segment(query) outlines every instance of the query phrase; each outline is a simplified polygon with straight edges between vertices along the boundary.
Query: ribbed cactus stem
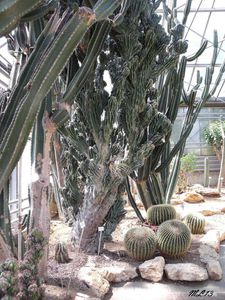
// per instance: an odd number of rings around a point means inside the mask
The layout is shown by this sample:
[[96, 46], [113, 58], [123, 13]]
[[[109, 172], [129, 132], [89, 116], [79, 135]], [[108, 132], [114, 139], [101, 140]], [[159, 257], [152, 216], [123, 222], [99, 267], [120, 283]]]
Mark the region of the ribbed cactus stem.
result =
[[131, 228], [126, 234], [124, 240], [124, 244], [129, 256], [137, 260], [145, 260], [150, 259], [153, 255], [156, 249], [156, 238], [155, 234], [150, 228], [144, 227], [134, 227], [136, 228]]
[[68, 263], [70, 260], [68, 253], [68, 251], [64, 242], [58, 242], [55, 247], [55, 260], [59, 263]]
[[161, 253], [168, 256], [176, 258], [177, 257], [184, 256], [190, 246], [191, 242], [191, 233], [189, 229], [185, 224], [178, 220], [170, 220], [161, 224], [158, 229], [157, 234], [158, 247]]
[[21, 17], [29, 12], [38, 6], [42, 1], [40, 0], [31, 0], [33, 1], [27, 0], [15, 0], [5, 1], [5, 0], [0, 2], [0, 37], [14, 29], [14, 28], [19, 21]]
[[168, 220], [175, 219], [176, 217], [176, 212], [175, 208], [171, 205], [167, 204], [163, 204], [159, 205], [155, 205], [151, 207], [147, 210], [147, 219], [150, 224], [155, 225], [159, 225], [164, 222]]
[[204, 216], [199, 213], [189, 213], [185, 218], [185, 224], [190, 228], [191, 232], [191, 233], [196, 234], [203, 234], [204, 232], [205, 224], [205, 220]]
[[99, 0], [95, 5], [93, 9], [95, 13], [97, 21], [98, 20], [102, 20], [109, 16], [117, 7], [119, 7], [122, 2], [122, 0]]

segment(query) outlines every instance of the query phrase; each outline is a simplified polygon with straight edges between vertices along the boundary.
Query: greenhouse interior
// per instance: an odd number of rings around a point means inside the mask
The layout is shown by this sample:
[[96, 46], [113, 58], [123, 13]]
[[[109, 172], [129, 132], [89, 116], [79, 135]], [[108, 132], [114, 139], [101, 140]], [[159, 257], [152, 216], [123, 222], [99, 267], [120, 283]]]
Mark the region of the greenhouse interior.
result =
[[0, 0], [0, 299], [7, 300], [137, 300], [185, 300], [193, 298], [225, 300], [225, 8], [225, 1], [217, 0]]

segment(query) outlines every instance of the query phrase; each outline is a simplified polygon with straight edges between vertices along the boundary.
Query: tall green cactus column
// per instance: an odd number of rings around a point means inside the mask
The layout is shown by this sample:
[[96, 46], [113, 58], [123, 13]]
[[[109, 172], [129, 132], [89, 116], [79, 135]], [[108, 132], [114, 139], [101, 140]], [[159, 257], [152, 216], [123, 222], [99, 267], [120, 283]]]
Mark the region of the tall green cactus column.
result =
[[[99, 0], [93, 10], [86, 7], [80, 7], [65, 25], [61, 28], [59, 32], [53, 32], [59, 28], [59, 23], [56, 19], [60, 17], [55, 14], [55, 18], [51, 19], [49, 24], [38, 41], [39, 46], [32, 53], [17, 83], [19, 88], [14, 89], [9, 101], [14, 104], [8, 106], [5, 115], [5, 119], [10, 118], [8, 126], [5, 131], [1, 132], [0, 155], [0, 190], [2, 190], [5, 182], [10, 175], [21, 155], [29, 135], [34, 121], [42, 102], [54, 83], [57, 77], [63, 70], [69, 58], [87, 31], [96, 21], [100, 21], [108, 17], [116, 8], [120, 6], [121, 1], [103, 0]], [[13, 114], [9, 110], [17, 103]], [[29, 79], [25, 72], [30, 73]], [[52, 24], [55, 19], [54, 28]], [[42, 52], [38, 51], [42, 48]]]
[[8, 183], [5, 188], [3, 190], [0, 195], [0, 260], [5, 260], [8, 258], [13, 257], [13, 239], [11, 229], [10, 214], [9, 212], [8, 201], [4, 201], [4, 199], [7, 199], [8, 194], [7, 189], [8, 191]]

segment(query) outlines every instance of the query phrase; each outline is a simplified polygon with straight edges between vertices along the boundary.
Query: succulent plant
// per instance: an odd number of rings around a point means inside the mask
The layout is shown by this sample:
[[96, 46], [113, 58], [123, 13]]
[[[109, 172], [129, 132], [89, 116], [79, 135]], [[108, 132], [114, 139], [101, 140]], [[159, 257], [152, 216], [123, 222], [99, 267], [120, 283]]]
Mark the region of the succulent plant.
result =
[[189, 228], [182, 222], [178, 220], [168, 220], [160, 225], [157, 232], [157, 237], [158, 247], [161, 253], [166, 255], [167, 256], [176, 258], [177, 257], [184, 256], [186, 253], [191, 243], [191, 233]]
[[155, 233], [149, 228], [145, 227], [134, 227], [136, 228], [131, 228], [126, 234], [124, 240], [125, 247], [127, 251], [129, 256], [137, 260], [146, 260], [151, 258], [156, 250], [157, 242]]
[[[18, 267], [17, 261], [16, 261], [12, 259], [7, 259], [6, 261], [1, 264], [0, 265], [0, 299], [11, 299], [11, 297], [15, 296], [17, 292], [17, 283], [16, 274]], [[5, 296], [5, 298], [1, 298], [4, 296]]]
[[66, 246], [64, 242], [58, 242], [55, 247], [55, 260], [59, 263], [68, 263], [70, 261], [68, 253]]
[[176, 217], [176, 212], [175, 208], [171, 205], [167, 204], [158, 204], [160, 205], [155, 205], [148, 208], [147, 213], [147, 219], [149, 223], [155, 225], [159, 225], [164, 222], [168, 220], [175, 219]]
[[205, 224], [205, 220], [204, 216], [199, 213], [191, 213], [187, 215], [185, 219], [185, 223], [189, 228], [190, 229], [192, 234], [199, 234], [204, 233]]

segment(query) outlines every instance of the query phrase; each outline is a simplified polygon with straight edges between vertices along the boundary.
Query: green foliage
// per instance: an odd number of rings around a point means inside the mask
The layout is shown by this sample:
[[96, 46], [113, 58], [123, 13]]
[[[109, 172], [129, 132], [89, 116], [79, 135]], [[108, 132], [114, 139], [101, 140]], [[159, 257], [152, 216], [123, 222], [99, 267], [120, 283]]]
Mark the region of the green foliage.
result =
[[189, 213], [185, 218], [185, 223], [189, 228], [190, 229], [192, 234], [200, 234], [204, 233], [205, 223], [205, 219], [203, 215], [196, 213]]
[[204, 129], [203, 134], [204, 132], [204, 137], [206, 141], [209, 145], [213, 147], [216, 152], [217, 155], [219, 151], [220, 152], [221, 152], [221, 148], [223, 141], [221, 127], [222, 126], [225, 132], [225, 121], [212, 121], [214, 122], [210, 122], [208, 126]]
[[171, 205], [167, 204], [158, 204], [160, 205], [155, 205], [148, 208], [147, 213], [147, 220], [150, 224], [155, 225], [159, 225], [164, 222], [168, 220], [175, 219], [176, 217], [176, 212], [175, 208]]
[[129, 256], [137, 260], [146, 260], [150, 259], [153, 255], [156, 249], [157, 242], [155, 233], [149, 228], [145, 227], [134, 227], [136, 228], [131, 228], [126, 234], [124, 238], [124, 244]]
[[196, 155], [193, 153], [189, 153], [187, 154], [183, 156], [182, 155], [181, 161], [181, 165], [180, 170], [186, 173], [190, 174], [195, 170], [197, 161]]
[[34, 228], [28, 236], [26, 243], [26, 250], [23, 261], [18, 264], [18, 262], [13, 260], [8, 260], [1, 265], [0, 266], [0, 297], [4, 296], [3, 300], [4, 299], [12, 299], [25, 300], [29, 299], [36, 300], [41, 299], [40, 282], [38, 275], [38, 264], [43, 254], [43, 249], [46, 243], [42, 233], [42, 232]]
[[68, 251], [66, 247], [66, 244], [63, 242], [58, 242], [55, 246], [55, 260], [59, 263], [68, 263], [70, 260], [68, 253]]
[[177, 181], [177, 190], [179, 193], [184, 192], [185, 192], [188, 186], [189, 180], [189, 178], [191, 174], [195, 170], [197, 161], [196, 155], [193, 153], [189, 153], [181, 157], [181, 164], [179, 173]]
[[0, 265], [0, 294], [1, 300], [4, 295], [7, 295], [9, 299], [14, 296], [15, 296], [18, 291], [18, 285], [17, 287], [18, 281], [17, 283], [16, 273], [18, 269], [17, 261], [16, 261], [9, 259]]
[[29, 234], [27, 238], [26, 245], [26, 250], [23, 261], [19, 264], [18, 277], [19, 292], [17, 295], [18, 299], [24, 300], [29, 299], [36, 300], [41, 299], [40, 280], [38, 273], [38, 265], [43, 254], [44, 248], [46, 244], [46, 240], [43, 236], [43, 233], [39, 230], [34, 228]]
[[157, 232], [157, 237], [158, 247], [161, 253], [167, 256], [175, 258], [180, 257], [185, 255], [191, 243], [191, 233], [189, 228], [182, 222], [178, 220], [168, 220], [160, 225]]

